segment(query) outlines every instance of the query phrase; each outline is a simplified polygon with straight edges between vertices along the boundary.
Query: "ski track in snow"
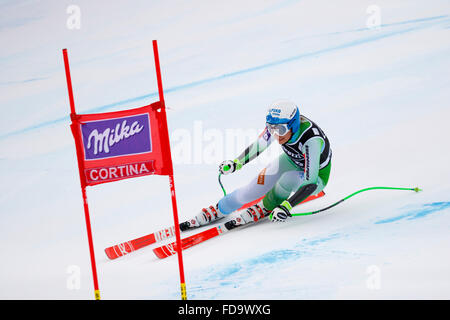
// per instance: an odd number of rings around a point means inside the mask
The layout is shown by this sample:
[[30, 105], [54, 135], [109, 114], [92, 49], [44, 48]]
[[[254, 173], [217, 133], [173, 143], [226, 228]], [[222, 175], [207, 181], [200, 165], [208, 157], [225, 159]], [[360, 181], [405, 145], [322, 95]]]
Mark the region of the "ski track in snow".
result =
[[[5, 258], [0, 265], [0, 299], [91, 299], [93, 295], [91, 273], [73, 141], [70, 135], [67, 99], [61, 49], [68, 47], [77, 106], [79, 113], [103, 112], [147, 104], [157, 99], [150, 38], [158, 39], [171, 134], [177, 128], [192, 132], [193, 123], [200, 120], [204, 129], [261, 128], [266, 104], [282, 96], [297, 100], [305, 114], [318, 122], [330, 138], [333, 150], [333, 167], [325, 197], [307, 204], [298, 212], [327, 205], [358, 189], [372, 185], [419, 186], [425, 190], [420, 193], [376, 192], [359, 196], [318, 215], [298, 218], [279, 226], [265, 221], [208, 241], [184, 252], [188, 299], [347, 299], [450, 298], [449, 268], [450, 228], [449, 170], [450, 152], [445, 142], [449, 134], [450, 5], [444, 1], [380, 2], [382, 24], [376, 29], [365, 28], [367, 2], [347, 0], [339, 6], [321, 1], [239, 2], [239, 8], [219, 2], [200, 3], [206, 12], [183, 7], [182, 2], [136, 2], [133, 7], [126, 2], [79, 1], [84, 21], [80, 32], [57, 27], [66, 15], [67, 0], [54, 4], [31, 1], [11, 1], [0, 4], [0, 41], [9, 44], [0, 55], [0, 105], [2, 111], [0, 137], [0, 213], [3, 219], [0, 229], [0, 247]], [[106, 299], [180, 299], [176, 256], [159, 261], [149, 247], [111, 262], [104, 255], [103, 248], [172, 224], [167, 178], [154, 176], [107, 184], [88, 190], [95, 249], [102, 297]], [[209, 205], [221, 197], [216, 174], [219, 155], [205, 163], [174, 163], [180, 220], [188, 218], [202, 206]], [[252, 164], [224, 181], [228, 191], [247, 183], [265, 164]], [[81, 268], [80, 289], [69, 289], [70, 265]], [[380, 272], [380, 287], [370, 288], [373, 267]], [[136, 18], [117, 27], [113, 22], [128, 15]], [[153, 10], [162, 13], [148, 20]], [[236, 155], [223, 153], [222, 158]]]

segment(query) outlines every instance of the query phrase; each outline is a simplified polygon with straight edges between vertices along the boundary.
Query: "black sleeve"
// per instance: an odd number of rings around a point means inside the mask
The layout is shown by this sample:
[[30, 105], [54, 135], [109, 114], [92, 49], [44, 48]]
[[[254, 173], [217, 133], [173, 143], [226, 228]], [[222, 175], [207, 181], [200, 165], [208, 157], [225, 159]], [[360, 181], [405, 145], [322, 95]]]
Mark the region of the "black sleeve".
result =
[[294, 194], [287, 200], [291, 205], [293, 207], [305, 200], [308, 197], [317, 189], [317, 185], [315, 184], [308, 184], [303, 186]]

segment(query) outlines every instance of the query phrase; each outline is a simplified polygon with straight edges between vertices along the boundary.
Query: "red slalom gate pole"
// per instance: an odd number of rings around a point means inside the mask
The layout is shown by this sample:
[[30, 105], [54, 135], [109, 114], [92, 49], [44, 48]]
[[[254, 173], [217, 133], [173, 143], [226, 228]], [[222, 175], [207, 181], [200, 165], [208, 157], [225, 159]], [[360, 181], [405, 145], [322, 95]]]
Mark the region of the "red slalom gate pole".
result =
[[91, 266], [93, 278], [94, 290], [95, 299], [97, 300], [101, 299], [99, 287], [98, 282], [96, 266], [95, 256], [93, 244], [93, 240], [91, 227], [89, 211], [87, 199], [86, 188], [82, 186], [82, 193], [84, 205], [85, 218], [88, 238], [89, 247], [91, 263]]
[[[88, 203], [87, 199], [86, 186], [84, 182], [83, 173], [83, 167], [81, 146], [76, 143], [77, 158], [79, 170], [82, 195], [85, 215], [85, 219], [89, 246], [91, 265], [93, 279], [95, 299], [100, 301], [100, 292], [98, 282], [96, 265], [92, 234], [89, 211]], [[74, 100], [71, 78], [68, 58], [67, 49], [63, 49], [63, 54], [67, 84], [70, 104], [71, 114], [71, 119], [76, 116]]]
[[167, 124], [167, 119], [166, 115], [161, 73], [157, 42], [156, 40], [152, 40], [153, 46], [158, 87], [159, 97], [162, 106], [161, 115], [164, 119], [164, 125], [165, 127], [163, 131], [164, 138], [166, 141], [166, 145], [168, 149], [168, 154], [170, 155], [169, 159], [169, 180], [172, 203], [174, 224], [175, 226], [175, 231], [177, 247], [177, 253], [178, 259], [180, 280], [181, 298], [183, 300], [187, 300], [187, 296], [185, 279], [183, 261], [182, 252], [181, 237], [180, 233], [177, 206], [175, 188], [173, 174], [173, 167], [171, 155]]

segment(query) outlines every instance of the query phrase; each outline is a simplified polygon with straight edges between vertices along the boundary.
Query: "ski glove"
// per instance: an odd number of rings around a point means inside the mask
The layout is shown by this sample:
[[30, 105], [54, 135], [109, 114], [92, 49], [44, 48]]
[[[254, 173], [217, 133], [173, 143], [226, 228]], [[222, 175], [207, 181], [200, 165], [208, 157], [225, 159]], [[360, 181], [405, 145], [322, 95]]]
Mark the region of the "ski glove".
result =
[[271, 214], [271, 221], [274, 222], [285, 222], [288, 217], [292, 217], [290, 211], [292, 207], [289, 202], [286, 199], [282, 204], [273, 209], [273, 210]]
[[241, 169], [243, 165], [242, 164], [238, 159], [233, 160], [235, 161], [230, 160], [226, 160], [221, 163], [219, 167], [219, 172], [222, 174], [230, 174], [236, 171]]

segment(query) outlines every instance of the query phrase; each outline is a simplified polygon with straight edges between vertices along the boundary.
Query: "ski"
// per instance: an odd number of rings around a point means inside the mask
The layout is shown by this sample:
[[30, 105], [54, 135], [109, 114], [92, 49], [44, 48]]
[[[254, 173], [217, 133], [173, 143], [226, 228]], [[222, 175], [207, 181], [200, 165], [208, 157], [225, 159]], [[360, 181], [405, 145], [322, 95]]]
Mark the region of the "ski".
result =
[[[159, 242], [175, 237], [175, 227], [174, 226], [165, 228], [141, 237], [118, 244], [109, 247], [105, 249], [105, 253], [109, 259], [113, 260], [133, 252], [140, 249]], [[219, 232], [219, 230], [213, 231], [211, 230], [219, 227], [212, 228], [205, 231], [205, 233], [200, 236], [194, 241], [199, 241], [198, 239], [205, 239], [201, 241], [207, 240], [212, 237], [216, 237], [215, 233]], [[326, 194], [323, 191], [318, 194], [314, 196], [311, 196], [304, 200], [302, 203], [318, 198]], [[242, 210], [260, 201], [264, 197], [262, 197], [254, 201], [246, 204], [242, 206], [239, 210]], [[225, 232], [222, 227], [221, 232]], [[195, 245], [197, 243], [194, 243], [189, 246]], [[182, 233], [187, 230], [181, 230]]]
[[[175, 237], [175, 229], [173, 225], [172, 227], [166, 228], [160, 230], [138, 238], [118, 244], [109, 247], [105, 249], [105, 253], [109, 259], [113, 260], [120, 257], [128, 254], [137, 250], [145, 247], [165, 240], [170, 238]], [[246, 204], [239, 209], [240, 210], [244, 209], [252, 205], [258, 201], [262, 199], [262, 198], [254, 201], [250, 203]], [[181, 232], [187, 231], [182, 229], [181, 229]], [[183, 225], [184, 223], [179, 224]]]
[[105, 252], [108, 258], [112, 260], [125, 255], [142, 248], [155, 243], [171, 238], [175, 236], [175, 230], [174, 226], [162, 229], [153, 233], [144, 236], [128, 241], [118, 244], [112, 246], [105, 249]]
[[[216, 237], [225, 233], [233, 229], [242, 226], [236, 224], [236, 220], [233, 219], [224, 223], [201, 232], [182, 239], [181, 242], [182, 250], [184, 250], [210, 239]], [[163, 259], [173, 255], [177, 253], [176, 241], [168, 244], [153, 249], [153, 251], [158, 258]], [[259, 221], [263, 219], [257, 220]]]
[[[222, 235], [227, 232], [234, 229], [249, 224], [241, 224], [241, 218], [237, 217], [219, 225], [208, 229], [199, 233], [189, 236], [185, 238], [181, 239], [181, 244], [182, 250], [184, 250], [203, 242], [215, 237]], [[173, 255], [177, 253], [176, 241], [171, 243], [154, 248], [153, 251], [158, 258], [163, 259]], [[326, 194], [323, 191], [318, 194], [307, 198], [302, 203], [318, 198]], [[250, 223], [253, 224], [262, 220], [268, 216]]]

